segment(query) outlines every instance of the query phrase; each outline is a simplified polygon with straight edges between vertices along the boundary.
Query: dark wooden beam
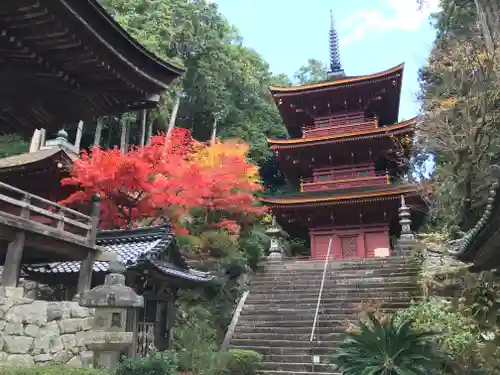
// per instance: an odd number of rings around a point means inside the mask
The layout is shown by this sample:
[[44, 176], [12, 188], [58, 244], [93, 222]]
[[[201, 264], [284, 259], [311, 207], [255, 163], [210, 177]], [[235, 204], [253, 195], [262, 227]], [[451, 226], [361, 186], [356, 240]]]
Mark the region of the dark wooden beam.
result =
[[19, 282], [20, 268], [24, 245], [25, 243], [25, 233], [20, 231], [16, 235], [15, 240], [9, 243], [7, 250], [3, 273], [3, 278], [2, 282], [4, 287], [17, 287]]
[[[80, 295], [90, 290], [92, 282], [93, 252], [89, 252], [84, 260], [81, 261], [80, 265], [80, 269], [78, 281], [77, 293]], [[96, 240], [100, 215], [100, 198], [98, 194], [93, 197], [91, 219], [92, 217], [92, 226], [89, 238], [89, 245], [93, 247], [96, 243]]]

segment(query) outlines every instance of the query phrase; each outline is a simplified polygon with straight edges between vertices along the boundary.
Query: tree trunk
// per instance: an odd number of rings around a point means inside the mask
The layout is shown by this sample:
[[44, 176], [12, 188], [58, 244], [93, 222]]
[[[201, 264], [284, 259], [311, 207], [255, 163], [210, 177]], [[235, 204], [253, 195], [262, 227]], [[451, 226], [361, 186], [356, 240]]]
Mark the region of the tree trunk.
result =
[[95, 147], [99, 147], [100, 145], [102, 132], [103, 126], [104, 125], [103, 118], [98, 118], [97, 121], [96, 130], [95, 130], [93, 146]]
[[80, 120], [77, 126], [77, 130], [74, 144], [77, 150], [80, 150], [81, 141], [83, 133], [84, 126], [84, 122]]
[[165, 147], [168, 144], [170, 137], [172, 131], [175, 126], [175, 123], [178, 111], [180, 104], [180, 96], [178, 96], [174, 105], [171, 116], [168, 126], [165, 139]]
[[153, 117], [151, 114], [151, 112], [149, 112], [146, 117], [146, 122], [148, 123], [147, 138], [147, 144], [150, 144], [153, 133]]
[[121, 118], [119, 120], [121, 134], [120, 139], [120, 150], [123, 155], [126, 151], [126, 146], [127, 128], [127, 124], [125, 120]]
[[146, 129], [146, 111], [145, 109], [140, 111], [140, 128], [141, 134], [140, 132], [139, 146], [143, 147], [145, 145]]

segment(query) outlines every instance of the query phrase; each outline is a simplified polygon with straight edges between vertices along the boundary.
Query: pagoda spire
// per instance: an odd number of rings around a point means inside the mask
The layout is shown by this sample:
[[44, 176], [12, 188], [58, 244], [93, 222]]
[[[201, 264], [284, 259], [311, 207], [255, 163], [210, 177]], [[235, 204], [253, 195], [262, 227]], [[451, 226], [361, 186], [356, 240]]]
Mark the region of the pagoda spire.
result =
[[333, 77], [339, 76], [343, 76], [345, 75], [341, 65], [340, 58], [339, 44], [338, 40], [338, 36], [337, 32], [335, 28], [335, 24], [333, 14], [333, 10], [330, 10], [330, 25], [329, 38], [330, 60], [330, 68], [329, 75]]

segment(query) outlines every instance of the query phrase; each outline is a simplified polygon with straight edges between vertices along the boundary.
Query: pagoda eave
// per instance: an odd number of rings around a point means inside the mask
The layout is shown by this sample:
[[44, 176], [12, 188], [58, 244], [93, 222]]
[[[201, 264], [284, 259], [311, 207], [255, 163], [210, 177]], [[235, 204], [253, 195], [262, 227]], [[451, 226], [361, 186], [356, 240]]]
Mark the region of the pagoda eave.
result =
[[267, 140], [273, 150], [278, 150], [282, 149], [307, 147], [326, 144], [331, 144], [356, 141], [360, 140], [387, 137], [403, 134], [412, 133], [415, 131], [415, 126], [420, 122], [420, 117], [417, 116], [409, 120], [391, 125], [378, 128], [359, 131], [350, 133], [338, 134], [327, 136], [292, 139], [276, 139], [268, 138]]
[[291, 87], [286, 87], [270, 85], [269, 90], [275, 98], [290, 96], [312, 92], [336, 89], [374, 83], [383, 80], [392, 78], [396, 76], [402, 77], [404, 67], [404, 63], [403, 63], [381, 72], [369, 75], [356, 76], [313, 84], [293, 86]]
[[184, 69], [162, 60], [150, 53], [121, 28], [96, 0], [74, 1], [52, 0], [8, 0], [0, 3], [0, 44], [2, 51], [0, 82], [0, 93], [1, 103], [0, 134], [13, 132], [31, 134], [34, 129], [42, 127], [50, 131], [59, 130], [62, 124], [144, 108], [157, 107], [159, 97], [177, 77], [184, 73]]
[[420, 186], [416, 184], [407, 184], [403, 185], [377, 188], [373, 190], [356, 192], [348, 192], [341, 194], [329, 191], [321, 195], [304, 192], [298, 193], [294, 196], [282, 197], [261, 197], [260, 201], [272, 209], [275, 208], [301, 208], [338, 205], [365, 203], [398, 199], [403, 195], [406, 197], [417, 196], [420, 194]]

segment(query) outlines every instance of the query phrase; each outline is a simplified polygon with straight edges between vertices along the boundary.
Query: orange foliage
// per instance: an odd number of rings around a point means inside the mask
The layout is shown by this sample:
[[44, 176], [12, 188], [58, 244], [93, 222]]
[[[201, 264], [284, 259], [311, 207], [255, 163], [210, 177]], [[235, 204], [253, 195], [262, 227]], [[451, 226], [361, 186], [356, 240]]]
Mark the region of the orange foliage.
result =
[[94, 148], [90, 154], [84, 152], [80, 160], [75, 161], [71, 177], [63, 180], [61, 184], [78, 186], [79, 190], [61, 203], [71, 205], [89, 202], [93, 194], [97, 193], [101, 194], [101, 227], [112, 228], [137, 225], [141, 219], [151, 218], [155, 221], [169, 220], [178, 232], [184, 232], [183, 225], [194, 208], [211, 213], [209, 225], [224, 228], [231, 232], [239, 232], [239, 223], [264, 214], [266, 209], [258, 205], [254, 193], [262, 188], [257, 182], [257, 168], [246, 160], [247, 145], [237, 141], [219, 142], [212, 146], [199, 143], [192, 138], [188, 130], [176, 128], [172, 133], [170, 141], [166, 148], [164, 144], [164, 135], [153, 137], [151, 144], [144, 147], [132, 149], [124, 155], [118, 149], [106, 150]]

